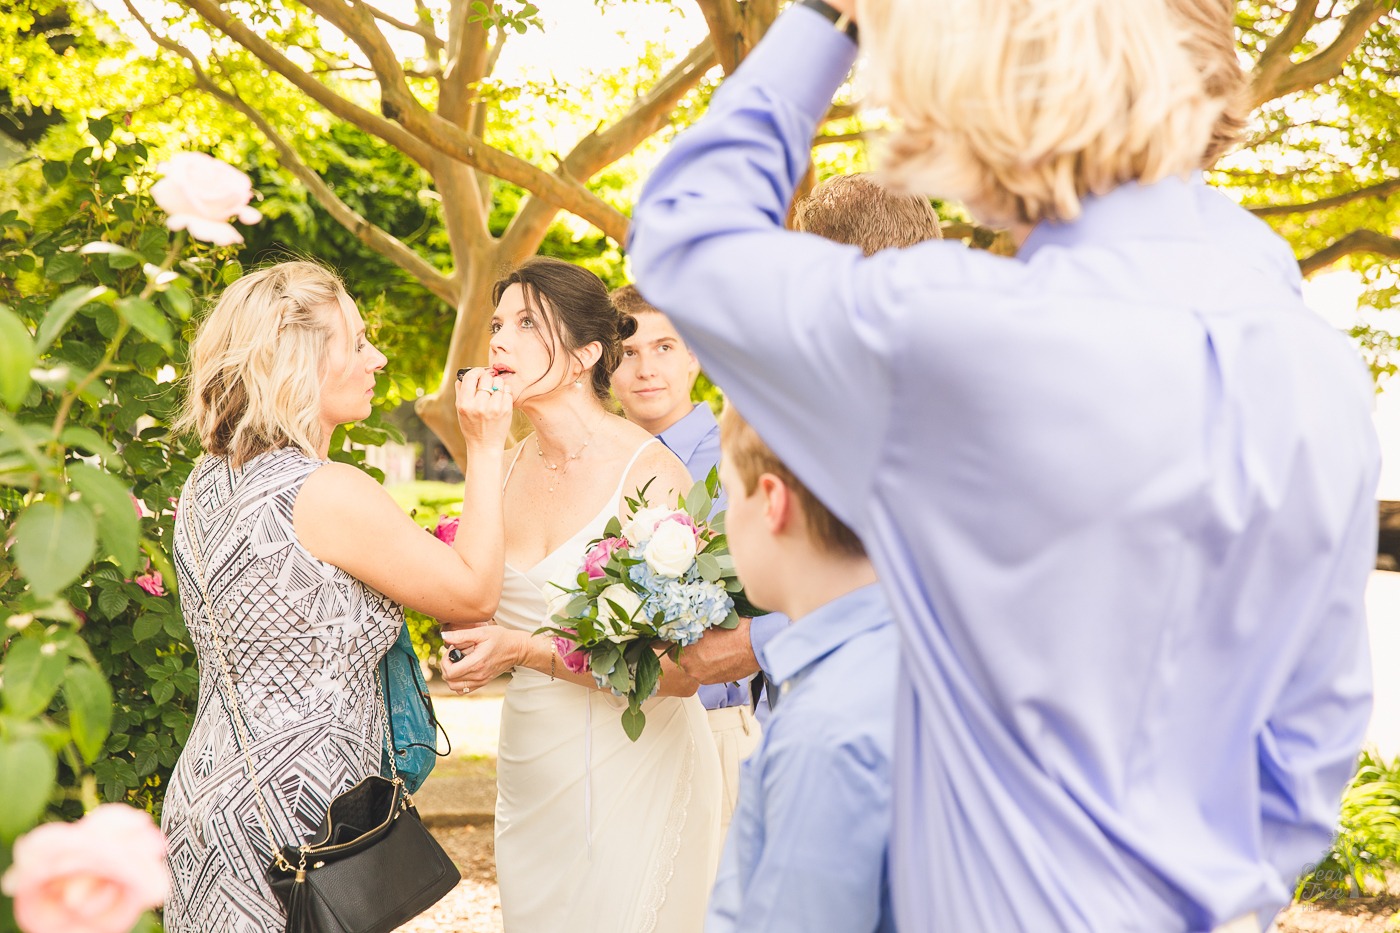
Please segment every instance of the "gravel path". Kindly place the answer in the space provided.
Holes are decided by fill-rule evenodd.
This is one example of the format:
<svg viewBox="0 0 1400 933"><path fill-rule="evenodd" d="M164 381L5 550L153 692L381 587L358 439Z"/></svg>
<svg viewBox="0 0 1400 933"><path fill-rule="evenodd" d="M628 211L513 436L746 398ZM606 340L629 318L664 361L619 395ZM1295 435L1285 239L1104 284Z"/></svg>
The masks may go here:
<svg viewBox="0 0 1400 933"><path fill-rule="evenodd" d="M429 911L399 929L401 933L503 933L493 854L493 829L489 826L467 826L456 829L435 829L434 834L461 871L464 878L449 894Z"/></svg>

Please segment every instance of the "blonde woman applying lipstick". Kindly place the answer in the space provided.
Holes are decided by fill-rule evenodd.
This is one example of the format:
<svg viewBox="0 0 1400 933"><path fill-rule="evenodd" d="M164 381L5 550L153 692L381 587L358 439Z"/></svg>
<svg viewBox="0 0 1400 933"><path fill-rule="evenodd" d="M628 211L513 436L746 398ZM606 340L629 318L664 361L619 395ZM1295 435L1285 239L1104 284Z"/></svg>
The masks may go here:
<svg viewBox="0 0 1400 933"><path fill-rule="evenodd" d="M699 933L718 855L720 782L718 758L694 679L665 660L658 694L643 705L648 725L637 742L628 741L619 721L626 702L596 688L591 675L567 672L550 638L531 634L547 621L549 598L575 579L587 542L600 536L609 518L624 515L623 498L650 481L649 500L669 503L692 483L683 463L646 431L610 411L610 378L637 323L611 305L605 285L591 272L558 260L535 257L495 285L490 354L491 369L535 430L507 455L504 503L506 517L505 578L496 624L445 632L444 640L462 659L444 655L443 673L454 690L468 691L513 668L501 721L496 819L496 855L503 919L507 932Z"/></svg>
<svg viewBox="0 0 1400 933"><path fill-rule="evenodd" d="M184 616L198 655L200 688L197 716L166 793L162 824L168 838L173 885L163 922L174 933L282 929L286 916L263 879L272 842L297 845L316 829L331 798L379 770L383 725L377 700L376 667L402 627L404 604L450 623L478 623L491 617L499 600L503 545L500 455L511 422L510 390L482 371L457 385L458 422L471 455L463 504L464 528L451 548L421 530L373 479L351 466L327 461L334 428L369 416L377 373L388 361L370 341L360 314L335 273L310 261L284 262L249 274L224 290L191 345L191 374L184 426L197 434L206 452L182 490L173 549ZM241 710L246 732L233 724L233 710ZM255 772L249 775L242 748L246 747Z"/></svg>

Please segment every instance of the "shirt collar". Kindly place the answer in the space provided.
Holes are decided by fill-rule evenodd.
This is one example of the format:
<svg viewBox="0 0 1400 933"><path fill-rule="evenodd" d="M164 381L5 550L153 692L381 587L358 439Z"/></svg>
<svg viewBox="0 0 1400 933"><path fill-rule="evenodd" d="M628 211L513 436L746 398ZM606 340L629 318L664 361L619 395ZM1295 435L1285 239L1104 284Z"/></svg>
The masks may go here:
<svg viewBox="0 0 1400 933"><path fill-rule="evenodd" d="M658 435L659 439L684 462L688 463L703 440L713 432L718 430L718 424L707 402L701 402L694 405L690 413Z"/></svg>
<svg viewBox="0 0 1400 933"><path fill-rule="evenodd" d="M760 651L763 670L777 683L789 680L859 635L892 624L893 618L880 583L873 583L841 596L806 615L772 638Z"/></svg>
<svg viewBox="0 0 1400 933"><path fill-rule="evenodd" d="M1189 178L1172 176L1148 185L1128 182L1102 195L1088 195L1082 201L1081 215L1068 223L1044 221L1034 227L1017 254L1018 259L1027 260L1046 245L1072 246L1084 243L1116 242L1125 239L1180 239L1198 236L1201 222L1197 200L1205 181L1200 172L1193 172Z"/></svg>

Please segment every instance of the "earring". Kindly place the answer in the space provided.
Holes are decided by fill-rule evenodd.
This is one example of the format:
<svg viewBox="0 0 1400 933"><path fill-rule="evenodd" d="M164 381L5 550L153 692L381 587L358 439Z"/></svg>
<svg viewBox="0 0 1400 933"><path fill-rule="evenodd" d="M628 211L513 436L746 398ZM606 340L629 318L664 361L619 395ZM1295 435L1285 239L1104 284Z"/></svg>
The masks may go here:
<svg viewBox="0 0 1400 933"><path fill-rule="evenodd" d="M574 381L573 386L576 388L582 388L582 379L581 375Z"/></svg>

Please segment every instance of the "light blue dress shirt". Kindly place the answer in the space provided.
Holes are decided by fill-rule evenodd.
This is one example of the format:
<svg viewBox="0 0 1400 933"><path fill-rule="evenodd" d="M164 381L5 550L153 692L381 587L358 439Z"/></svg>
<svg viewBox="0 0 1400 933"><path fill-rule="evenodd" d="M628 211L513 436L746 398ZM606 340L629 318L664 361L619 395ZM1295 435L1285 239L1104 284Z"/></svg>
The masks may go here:
<svg viewBox="0 0 1400 933"><path fill-rule="evenodd" d="M808 8L786 12L655 171L636 208L629 251L637 281L774 451L865 542L893 604L901 635L892 881L900 930L1201 931L1256 910L1264 921L1287 902L1299 870L1325 850L1370 712L1370 680L1363 593L1375 556L1378 449L1369 413L1374 392L1352 346L1302 304L1299 271L1287 246L1263 224L1196 178L1127 185L1086 202L1077 221L1038 226L1014 259L937 241L875 255L782 228L790 197L808 165L810 139L855 56L855 46Z"/></svg>
<svg viewBox="0 0 1400 933"><path fill-rule="evenodd" d="M718 424L708 404L703 402L695 405L689 414L657 436L682 460L694 481L703 481L718 464L720 457L720 441ZM749 705L752 701L750 690L750 677L736 683L707 684L699 686L698 697L707 709ZM770 613L752 620L750 627L750 639L756 655L770 638L787 627L787 618L780 614ZM727 509L728 493L722 489L715 503L716 511ZM766 718L766 701L760 704L760 721Z"/></svg>
<svg viewBox="0 0 1400 933"><path fill-rule="evenodd" d="M887 876L898 642L888 602L876 583L829 602L796 622L765 645L762 662L782 691L758 751L743 763L740 794L709 905L705 933L815 933L888 933L894 931Z"/></svg>

